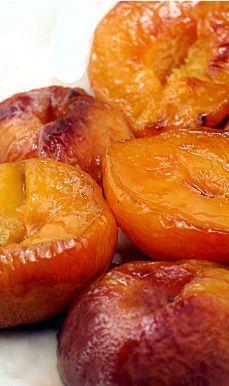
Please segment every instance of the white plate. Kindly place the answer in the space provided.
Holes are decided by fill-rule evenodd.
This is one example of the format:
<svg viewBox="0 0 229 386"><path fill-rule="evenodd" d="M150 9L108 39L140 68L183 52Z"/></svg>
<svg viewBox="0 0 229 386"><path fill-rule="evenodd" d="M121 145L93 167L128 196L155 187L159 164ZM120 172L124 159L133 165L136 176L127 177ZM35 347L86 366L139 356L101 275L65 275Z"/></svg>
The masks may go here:
<svg viewBox="0 0 229 386"><path fill-rule="evenodd" d="M57 368L56 345L56 337L58 326L56 322L49 322L49 323L27 327L14 329L10 329L0 332L0 385L3 386L63 386L62 385Z"/></svg>

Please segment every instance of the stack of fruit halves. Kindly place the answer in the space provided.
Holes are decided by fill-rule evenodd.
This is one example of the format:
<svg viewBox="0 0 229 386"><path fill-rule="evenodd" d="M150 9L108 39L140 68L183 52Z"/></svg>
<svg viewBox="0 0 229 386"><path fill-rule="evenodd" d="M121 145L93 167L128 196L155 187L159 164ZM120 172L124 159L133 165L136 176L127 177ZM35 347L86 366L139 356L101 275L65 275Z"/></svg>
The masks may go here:
<svg viewBox="0 0 229 386"><path fill-rule="evenodd" d="M88 69L88 75L95 98L82 90L54 86L15 95L0 104L0 228L0 328L35 322L52 317L72 306L59 336L58 355L60 373L67 386L229 386L229 250L229 2L180 2L120 2L108 13L96 29ZM117 245L117 224L142 253L142 259L138 262L134 251L131 260L108 271Z"/></svg>

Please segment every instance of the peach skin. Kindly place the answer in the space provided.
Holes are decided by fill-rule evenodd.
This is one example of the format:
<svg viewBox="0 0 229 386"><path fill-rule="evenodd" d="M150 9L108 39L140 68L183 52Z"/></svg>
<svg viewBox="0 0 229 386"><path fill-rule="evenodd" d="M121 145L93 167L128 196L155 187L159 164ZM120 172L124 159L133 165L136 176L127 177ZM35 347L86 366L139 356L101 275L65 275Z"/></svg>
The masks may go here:
<svg viewBox="0 0 229 386"><path fill-rule="evenodd" d="M205 261L187 260L176 262L136 262L125 264L114 269L100 278L87 289L83 293L70 310L59 337L58 353L60 373L67 386L127 386L192 386L196 385L209 386L229 386L229 271L227 267Z"/></svg>
<svg viewBox="0 0 229 386"><path fill-rule="evenodd" d="M0 328L40 321L51 317L66 309L81 290L109 267L116 244L117 236L117 225L104 199L100 188L91 177L84 172L72 166L47 159L32 159L30 160L0 165L0 272Z"/></svg>
<svg viewBox="0 0 229 386"><path fill-rule="evenodd" d="M181 127L185 128L206 126L215 128L229 113L229 3L217 1L210 2L182 1L177 2L163 1L122 1L115 6L100 23L95 32L88 72L91 84L96 96L103 101L111 103L115 106L119 107L130 121L137 136L151 135L167 129Z"/></svg>
<svg viewBox="0 0 229 386"><path fill-rule="evenodd" d="M133 135L129 126L122 114L116 111L108 105L96 100L81 89L64 88L59 86L53 86L15 95L0 104L0 162L12 162L37 157L47 157L76 166L91 174L95 180L101 184L101 160L111 143L131 139Z"/></svg>
<svg viewBox="0 0 229 386"><path fill-rule="evenodd" d="M229 133L210 130L201 131L171 130L155 136L138 139L111 147L104 161L104 190L108 201L120 226L127 235L140 249L153 258L173 260L185 258L213 260L229 264L229 195L228 191L229 183Z"/></svg>

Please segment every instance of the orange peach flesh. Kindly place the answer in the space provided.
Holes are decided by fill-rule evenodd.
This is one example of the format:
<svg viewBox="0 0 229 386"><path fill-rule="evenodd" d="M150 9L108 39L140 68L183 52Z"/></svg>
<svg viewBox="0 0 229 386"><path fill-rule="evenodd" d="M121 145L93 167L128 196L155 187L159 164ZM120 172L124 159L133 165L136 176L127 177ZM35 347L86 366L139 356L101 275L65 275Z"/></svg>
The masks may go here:
<svg viewBox="0 0 229 386"><path fill-rule="evenodd" d="M108 268L116 245L117 233L116 223L109 209L102 196L101 190L93 180L85 173L71 166L48 160L31 159L27 161L13 164L0 164L0 217L1 221L0 230L1 235L0 242L0 299L0 327L33 322L50 317L68 307L78 292L98 275Z"/></svg>
<svg viewBox="0 0 229 386"><path fill-rule="evenodd" d="M160 259L169 259L192 258L229 262L229 198L228 194L229 178L229 135L215 132L180 131L170 131L154 137L135 140L125 144L116 145L111 148L104 162L104 188L106 196L120 226L132 241L141 249L152 257Z"/></svg>
<svg viewBox="0 0 229 386"><path fill-rule="evenodd" d="M228 47L229 39L229 31L228 27L229 9L228 2L146 2L127 2L123 1L116 5L101 22L95 32L88 72L92 88L98 98L119 107L130 120L137 136L151 135L167 128L207 126L214 127L229 114L229 51Z"/></svg>
<svg viewBox="0 0 229 386"><path fill-rule="evenodd" d="M135 262L122 265L103 276L90 286L75 303L68 316L59 338L59 367L65 383L72 386L82 384L93 385L98 384L115 386L136 385L174 385L178 386L200 384L212 386L218 385L227 386L229 377L229 313L228 309L229 295L229 268L210 262L186 260L187 261L154 263L144 262Z"/></svg>

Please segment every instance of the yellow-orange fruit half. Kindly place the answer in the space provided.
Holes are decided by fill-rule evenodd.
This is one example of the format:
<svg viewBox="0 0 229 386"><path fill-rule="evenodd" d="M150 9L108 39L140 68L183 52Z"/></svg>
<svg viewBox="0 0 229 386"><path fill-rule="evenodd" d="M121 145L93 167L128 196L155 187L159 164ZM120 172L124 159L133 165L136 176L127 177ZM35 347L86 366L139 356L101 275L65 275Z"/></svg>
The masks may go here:
<svg viewBox="0 0 229 386"><path fill-rule="evenodd" d="M205 126L214 127L220 123L229 113L229 3L216 1L210 2L188 2L184 1L176 2L165 1L139 2L128 2L124 1L116 5L101 22L95 32L88 72L91 84L96 96L102 100L119 107L132 123L137 136L151 135L169 128L184 127L200 127Z"/></svg>
<svg viewBox="0 0 229 386"><path fill-rule="evenodd" d="M108 268L116 245L117 227L114 219L102 195L101 190L91 177L82 171L71 166L47 159L33 159L22 162L5 164L0 165L0 327L4 327L35 322L49 318L66 309L79 292L96 277Z"/></svg>
<svg viewBox="0 0 229 386"><path fill-rule="evenodd" d="M104 163L104 187L107 199L122 229L137 246L150 256L157 259L173 259L188 258L205 259L228 263L229 258L229 134L210 131L200 131L172 130L156 136L133 140L126 144L114 145L109 151Z"/></svg>

